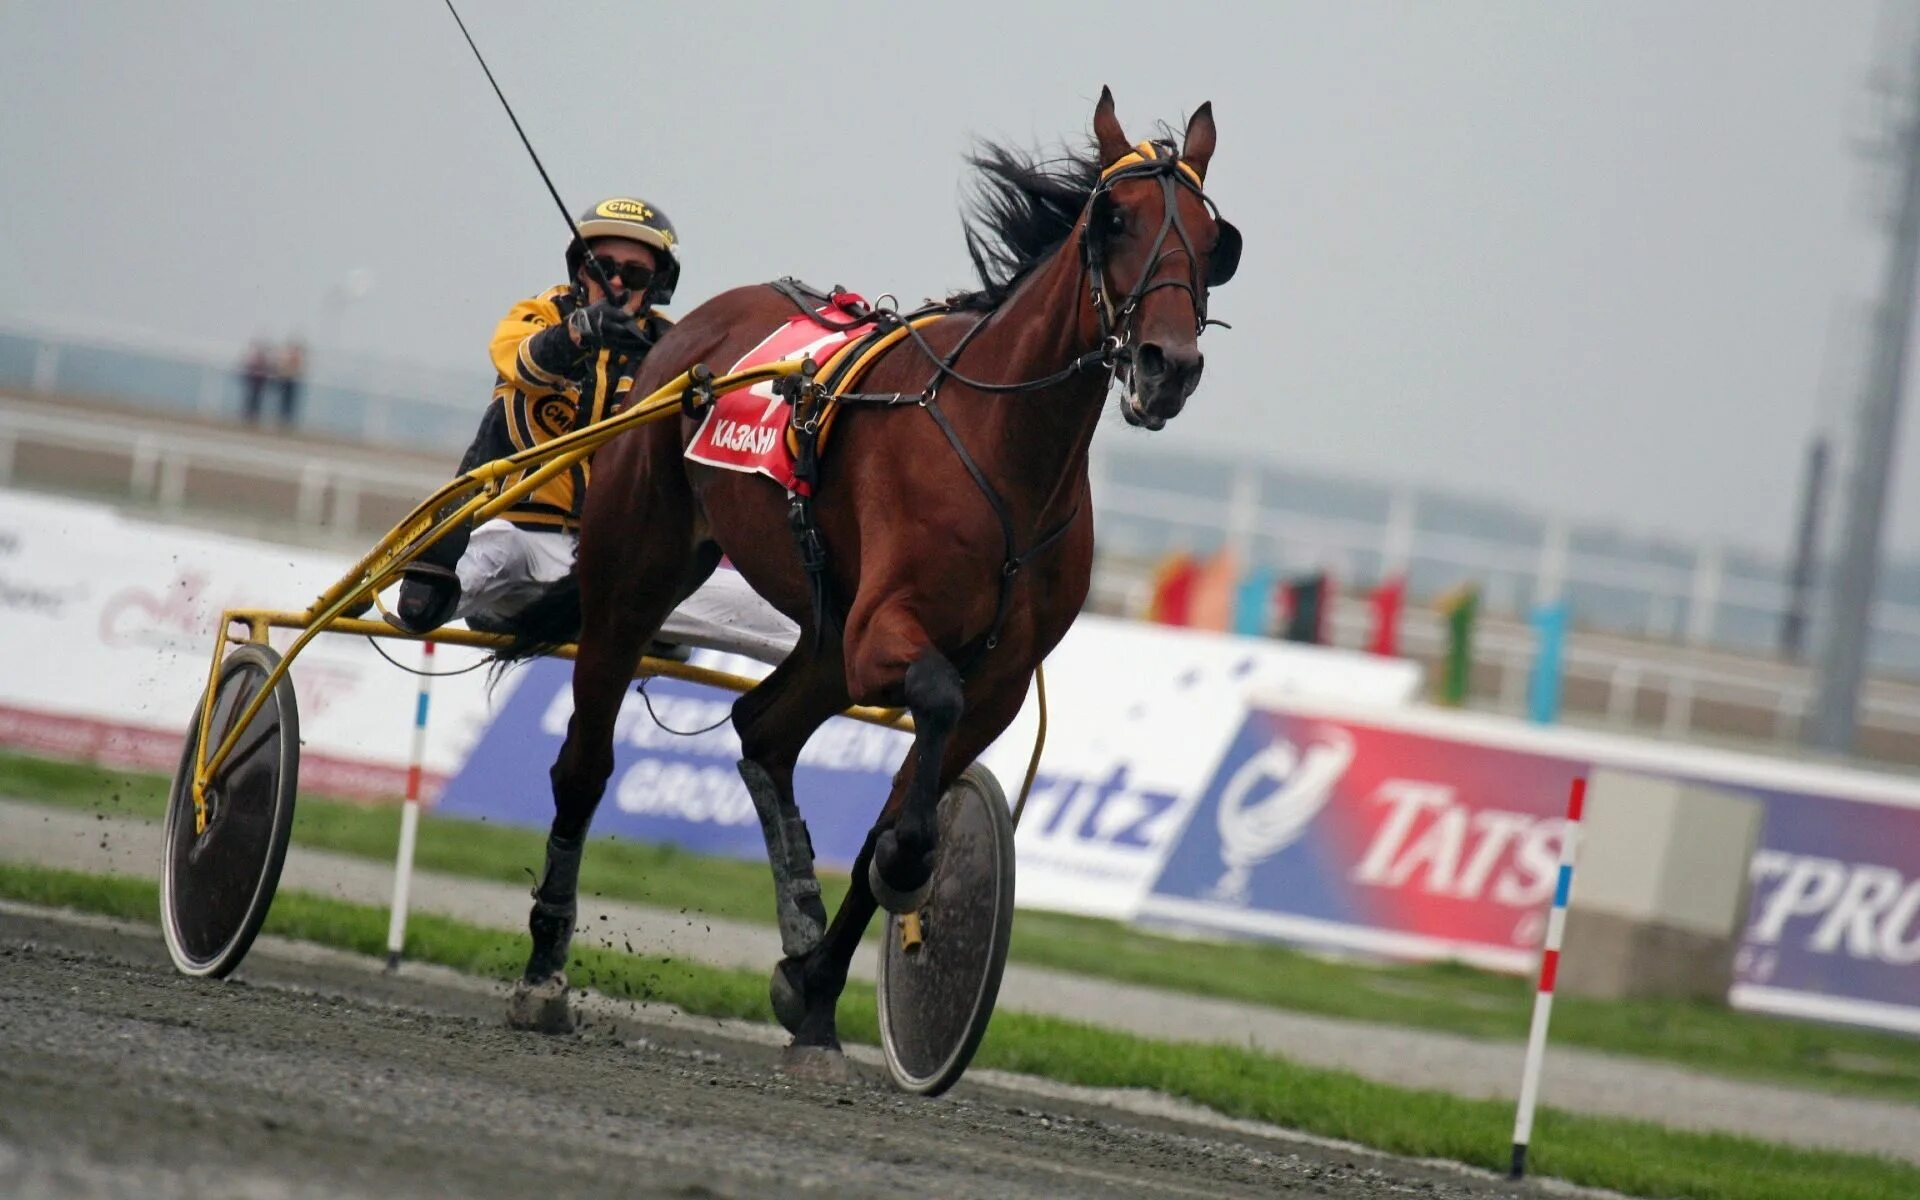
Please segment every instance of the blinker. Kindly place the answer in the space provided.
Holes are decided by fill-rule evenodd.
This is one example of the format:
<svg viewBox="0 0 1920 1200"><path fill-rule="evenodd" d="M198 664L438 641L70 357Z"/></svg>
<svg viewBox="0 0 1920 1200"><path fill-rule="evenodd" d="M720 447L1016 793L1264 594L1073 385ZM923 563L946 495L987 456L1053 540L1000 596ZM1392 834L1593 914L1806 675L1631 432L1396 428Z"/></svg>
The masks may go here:
<svg viewBox="0 0 1920 1200"><path fill-rule="evenodd" d="M1218 237L1214 248L1209 256L1207 283L1208 287L1217 287L1229 282L1237 272L1242 250L1242 237L1237 227L1224 219L1216 218Z"/></svg>

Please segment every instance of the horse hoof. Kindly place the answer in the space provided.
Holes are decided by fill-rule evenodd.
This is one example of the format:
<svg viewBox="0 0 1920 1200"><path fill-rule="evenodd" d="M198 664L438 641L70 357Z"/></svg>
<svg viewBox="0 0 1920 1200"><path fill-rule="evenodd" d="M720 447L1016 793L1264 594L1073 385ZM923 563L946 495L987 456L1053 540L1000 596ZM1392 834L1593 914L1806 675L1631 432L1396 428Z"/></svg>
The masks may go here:
<svg viewBox="0 0 1920 1200"><path fill-rule="evenodd" d="M774 1012L781 1025L790 1033L797 1034L806 1013L806 1007L802 985L796 977L800 965L790 958L775 965L770 982L770 1001Z"/></svg>
<svg viewBox="0 0 1920 1200"><path fill-rule="evenodd" d="M876 901L889 912L898 915L919 911L925 904L932 887L932 854L927 855L918 866L919 881L907 887L897 887L888 883L883 872L883 864L892 866L898 874L903 865L892 830L882 834L869 861L867 876L870 890Z"/></svg>
<svg viewBox="0 0 1920 1200"><path fill-rule="evenodd" d="M568 982L564 973L558 973L534 985L522 980L516 982L509 996L507 1023L512 1029L549 1034L568 1034L575 1030L575 1021L568 1002Z"/></svg>
<svg viewBox="0 0 1920 1200"><path fill-rule="evenodd" d="M784 1050L779 1070L781 1074L793 1079L816 1083L845 1084L853 1082L855 1077L850 1064L843 1053L837 1048L791 1044Z"/></svg>

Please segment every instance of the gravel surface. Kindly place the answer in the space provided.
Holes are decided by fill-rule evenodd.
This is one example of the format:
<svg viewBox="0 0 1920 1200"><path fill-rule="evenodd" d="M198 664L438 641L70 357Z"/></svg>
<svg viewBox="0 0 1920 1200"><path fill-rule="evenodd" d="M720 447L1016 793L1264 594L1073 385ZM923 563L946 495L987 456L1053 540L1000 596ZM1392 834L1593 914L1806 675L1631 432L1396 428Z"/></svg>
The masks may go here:
<svg viewBox="0 0 1920 1200"><path fill-rule="evenodd" d="M0 1195L33 1199L81 1197L541 1197L614 1194L639 1197L1241 1197L1285 1195L1454 1200L1540 1194L1535 1188L1239 1127L1229 1130L970 1082L938 1101L905 1098L866 1069L853 1084L798 1083L777 1073L777 1050L708 1021L600 1020L585 1033L560 1039L505 1030L498 990L429 970L382 977L347 955L294 952L269 941L255 947L245 983L193 981L172 973L156 933L8 907L0 912Z"/></svg>
<svg viewBox="0 0 1920 1200"><path fill-rule="evenodd" d="M1310 1065L1339 1069L1398 1086L1439 1090L1471 1098L1513 1098L1521 1075L1522 1042L1502 1042L1296 1013L1068 974L1014 963L1007 967L997 1009L1060 1015L1154 1038L1249 1045ZM1720 1077L1673 1065L1552 1045L1543 1067L1542 1103L1570 1111L1653 1120L1676 1128L1736 1133L1796 1145L1883 1154L1920 1163L1920 1106ZM157 825L0 799L0 860L156 877L160 853ZM778 939L770 927L583 897L581 912L592 942L763 972L778 958ZM413 882L412 907L484 926L524 931L528 901L525 887L419 872ZM280 886L385 907L393 887L391 865L294 846ZM875 970L871 937L853 962L855 975L871 979Z"/></svg>

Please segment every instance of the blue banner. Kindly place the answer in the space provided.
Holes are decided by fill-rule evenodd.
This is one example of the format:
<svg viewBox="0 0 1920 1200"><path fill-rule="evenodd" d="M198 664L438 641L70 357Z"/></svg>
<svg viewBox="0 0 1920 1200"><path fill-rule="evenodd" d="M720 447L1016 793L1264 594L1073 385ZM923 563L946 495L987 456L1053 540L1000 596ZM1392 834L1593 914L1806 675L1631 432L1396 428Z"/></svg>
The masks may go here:
<svg viewBox="0 0 1920 1200"><path fill-rule="evenodd" d="M1749 1006L1886 1025L1920 1034L1920 809L1754 787L1748 791L1766 804L1762 836L1752 862L1749 923L1737 954L1735 999Z"/></svg>
<svg viewBox="0 0 1920 1200"><path fill-rule="evenodd" d="M734 693L665 679L650 680L645 697L629 692L616 724L614 770L593 823L593 832L680 846L692 851L764 861L764 840L752 804L738 775L739 741L729 720ZM439 799L442 812L546 829L553 815L548 770L559 753L572 710L571 663L539 659L524 668L524 677ZM836 717L812 737L799 763L795 783L819 861L827 865L850 866L887 796L893 775L911 742L909 734Z"/></svg>

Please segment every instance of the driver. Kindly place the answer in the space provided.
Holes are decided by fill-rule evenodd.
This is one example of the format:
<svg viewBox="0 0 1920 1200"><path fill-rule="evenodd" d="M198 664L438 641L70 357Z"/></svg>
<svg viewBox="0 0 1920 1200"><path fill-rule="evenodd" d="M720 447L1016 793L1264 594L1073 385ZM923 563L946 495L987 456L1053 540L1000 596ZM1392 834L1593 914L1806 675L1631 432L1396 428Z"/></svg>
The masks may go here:
<svg viewBox="0 0 1920 1200"><path fill-rule="evenodd" d="M459 472L542 444L606 416L624 401L646 353L670 325L653 307L670 301L680 270L675 228L662 212L637 197L612 197L583 213L565 257L570 281L515 304L494 330L489 353L497 375L492 397ZM424 634L457 617L478 628L500 628L551 583L569 574L590 468L585 461L541 486L503 514L472 529L454 529L407 567L392 622L409 633ZM588 260L589 253L616 291L610 296Z"/></svg>
<svg viewBox="0 0 1920 1200"><path fill-rule="evenodd" d="M670 302L680 275L677 233L664 213L635 197L611 197L582 213L565 257L570 281L515 304L494 330L489 353L498 376L491 399L459 473L544 443L614 413L625 403L644 356L672 323L654 307ZM455 528L406 567L390 622L407 632L421 636L456 618L482 630L500 631L548 585L570 574L590 468L584 460L476 528ZM665 622L662 637L779 662L798 637L797 626L758 597L734 570L724 564ZM589 253L615 291L609 295L588 260ZM525 473L502 481L509 487Z"/></svg>

